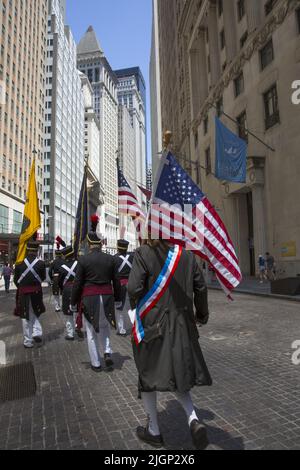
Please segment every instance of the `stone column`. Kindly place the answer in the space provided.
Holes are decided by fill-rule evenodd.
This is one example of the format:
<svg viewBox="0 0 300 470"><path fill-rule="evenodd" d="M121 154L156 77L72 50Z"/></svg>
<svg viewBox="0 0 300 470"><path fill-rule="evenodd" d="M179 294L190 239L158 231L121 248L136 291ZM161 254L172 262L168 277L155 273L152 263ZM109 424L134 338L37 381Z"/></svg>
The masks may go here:
<svg viewBox="0 0 300 470"><path fill-rule="evenodd" d="M191 97L192 113L192 118L195 119L196 118L201 106L206 98L208 93L207 65L206 57L205 40L205 31L200 29L198 38L194 42L189 52L189 69Z"/></svg>
<svg viewBox="0 0 300 470"><path fill-rule="evenodd" d="M208 25L209 43L209 47L210 63L211 73L212 85L215 85L219 79L221 75L220 56L218 39L219 35L218 31L217 14L217 10L215 5L210 4L208 11Z"/></svg>
<svg viewBox="0 0 300 470"><path fill-rule="evenodd" d="M264 256L266 251L266 220L265 203L265 199L264 186L260 185L254 185L252 188L253 208L254 230L254 235L255 255L256 261L260 254Z"/></svg>
<svg viewBox="0 0 300 470"><path fill-rule="evenodd" d="M224 17L224 26L226 46L226 54L228 63L233 60L236 56L238 51L237 48L237 42L236 23L234 20L235 16L236 0L226 0L226 6L224 5L223 15Z"/></svg>
<svg viewBox="0 0 300 470"><path fill-rule="evenodd" d="M246 0L246 8L248 24L248 33L250 34L258 28L260 24L261 10L262 5L261 4L261 0Z"/></svg>

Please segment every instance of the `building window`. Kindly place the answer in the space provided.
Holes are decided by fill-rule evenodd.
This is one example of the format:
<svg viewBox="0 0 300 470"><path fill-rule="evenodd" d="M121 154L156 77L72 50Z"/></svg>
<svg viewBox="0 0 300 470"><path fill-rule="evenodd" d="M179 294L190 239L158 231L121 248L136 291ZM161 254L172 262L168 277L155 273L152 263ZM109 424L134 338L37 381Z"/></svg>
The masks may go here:
<svg viewBox="0 0 300 470"><path fill-rule="evenodd" d="M8 233L8 207L4 206L5 205L0 204L0 233Z"/></svg>
<svg viewBox="0 0 300 470"><path fill-rule="evenodd" d="M19 234L21 233L22 225L22 213L19 212L14 210L13 213L13 227L12 232L15 234Z"/></svg>
<svg viewBox="0 0 300 470"><path fill-rule="evenodd" d="M239 76L234 80L234 85L235 97L237 97L243 93L244 91L244 76L242 71Z"/></svg>
<svg viewBox="0 0 300 470"><path fill-rule="evenodd" d="M272 127L276 124L280 122L280 118L278 102L277 86L273 85L263 96L264 101L265 115L265 123L266 129L268 129Z"/></svg>
<svg viewBox="0 0 300 470"><path fill-rule="evenodd" d="M238 0L237 5L238 15L238 19L240 22L245 15L245 0Z"/></svg>
<svg viewBox="0 0 300 470"><path fill-rule="evenodd" d="M268 0L265 4L265 14L268 15L272 11L274 7L277 2L277 0Z"/></svg>
<svg viewBox="0 0 300 470"><path fill-rule="evenodd" d="M274 52L273 43L272 39L260 50L260 54L261 66L262 70L266 68L274 59Z"/></svg>
<svg viewBox="0 0 300 470"><path fill-rule="evenodd" d="M223 29L220 34L220 43L221 49L222 51L225 47L225 33Z"/></svg>
<svg viewBox="0 0 300 470"><path fill-rule="evenodd" d="M248 38L248 31L246 31L243 35L240 40L240 48L242 49L244 46Z"/></svg>
<svg viewBox="0 0 300 470"><path fill-rule="evenodd" d="M299 7L296 11L297 18L298 32L300 35L300 9Z"/></svg>
<svg viewBox="0 0 300 470"><path fill-rule="evenodd" d="M208 147L205 152L205 159L206 175L212 174L211 173L212 166L211 163L211 158L210 147Z"/></svg>
<svg viewBox="0 0 300 470"><path fill-rule="evenodd" d="M246 111L245 111L237 117L238 129L238 133L239 137L247 142L248 142L247 120L247 118Z"/></svg>
<svg viewBox="0 0 300 470"><path fill-rule="evenodd" d="M218 100L216 106L217 112L217 116L220 117L223 113L223 98L222 98Z"/></svg>
<svg viewBox="0 0 300 470"><path fill-rule="evenodd" d="M223 0L218 0L218 10L219 18L223 13Z"/></svg>

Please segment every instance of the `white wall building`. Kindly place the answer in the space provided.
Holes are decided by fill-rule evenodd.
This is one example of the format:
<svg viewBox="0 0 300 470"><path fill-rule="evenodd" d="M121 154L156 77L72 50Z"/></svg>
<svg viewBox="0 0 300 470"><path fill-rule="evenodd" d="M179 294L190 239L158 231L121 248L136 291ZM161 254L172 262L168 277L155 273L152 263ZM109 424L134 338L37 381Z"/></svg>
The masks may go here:
<svg viewBox="0 0 300 470"><path fill-rule="evenodd" d="M68 244L73 237L77 205L83 176L84 164L84 102L79 74L76 65L76 45L69 27L64 25L64 10L59 0L49 0L47 50L45 113L44 158L44 206L46 222L45 233L53 239L59 234Z"/></svg>
<svg viewBox="0 0 300 470"><path fill-rule="evenodd" d="M77 52L77 59L78 67L88 78L92 86L94 94L94 108L97 116L100 122L100 181L103 187L105 194L105 228L102 221L102 228L107 239L108 248L116 248L118 235L119 218L118 217L118 193L116 159L118 144L118 113L117 90L117 79L110 66L100 46L93 28L90 26L78 45Z"/></svg>

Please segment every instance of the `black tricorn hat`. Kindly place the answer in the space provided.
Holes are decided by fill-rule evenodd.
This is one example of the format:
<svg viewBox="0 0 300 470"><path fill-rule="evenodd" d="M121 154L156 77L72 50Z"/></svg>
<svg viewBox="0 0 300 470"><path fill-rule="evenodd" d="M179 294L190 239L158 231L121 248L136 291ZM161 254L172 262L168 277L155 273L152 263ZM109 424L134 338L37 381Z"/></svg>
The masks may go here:
<svg viewBox="0 0 300 470"><path fill-rule="evenodd" d="M93 232L89 232L87 236L87 240L90 245L99 245L99 246L103 244L103 239L98 237L97 233L92 231Z"/></svg>
<svg viewBox="0 0 300 470"><path fill-rule="evenodd" d="M73 246L69 245L71 246L68 246L61 250L61 254L64 258L68 258L73 255L74 255L74 251Z"/></svg>
<svg viewBox="0 0 300 470"><path fill-rule="evenodd" d="M120 251L121 250L127 251L128 250L129 242L127 240L121 239L120 240L119 239L117 243L117 247Z"/></svg>
<svg viewBox="0 0 300 470"><path fill-rule="evenodd" d="M39 247L39 243L36 241L29 241L27 244L27 251L34 252L38 251Z"/></svg>

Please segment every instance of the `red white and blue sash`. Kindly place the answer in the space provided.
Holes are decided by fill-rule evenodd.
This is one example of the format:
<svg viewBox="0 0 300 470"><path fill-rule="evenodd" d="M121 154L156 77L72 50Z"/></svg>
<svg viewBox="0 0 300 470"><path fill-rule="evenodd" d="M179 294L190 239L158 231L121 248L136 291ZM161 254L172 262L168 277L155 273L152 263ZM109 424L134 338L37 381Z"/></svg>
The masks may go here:
<svg viewBox="0 0 300 470"><path fill-rule="evenodd" d="M149 292L145 296L139 303L136 310L135 320L133 330L133 334L136 345L138 345L143 339L145 335L142 320L154 307L166 291L176 271L182 254L182 247L176 244L169 252L164 266L156 281Z"/></svg>

